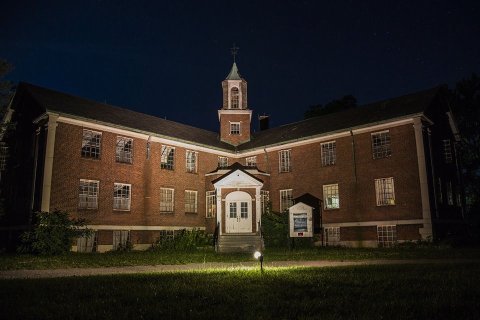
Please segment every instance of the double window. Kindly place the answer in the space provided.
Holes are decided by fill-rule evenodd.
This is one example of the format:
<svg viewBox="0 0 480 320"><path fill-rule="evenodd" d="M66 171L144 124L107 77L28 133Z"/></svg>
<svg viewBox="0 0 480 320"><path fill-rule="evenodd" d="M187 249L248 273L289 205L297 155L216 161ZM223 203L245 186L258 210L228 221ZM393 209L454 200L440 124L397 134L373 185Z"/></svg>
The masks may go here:
<svg viewBox="0 0 480 320"><path fill-rule="evenodd" d="M87 158L100 159L101 141L102 134L103 133L87 129L83 129L82 147L81 154L82 157Z"/></svg>
<svg viewBox="0 0 480 320"><path fill-rule="evenodd" d="M395 204L394 181L394 177L386 178L375 179L375 183L376 199L377 206L384 206L393 205Z"/></svg>
<svg viewBox="0 0 480 320"><path fill-rule="evenodd" d="M128 211L130 210L131 200L131 186L130 184L118 183L114 183L114 192L113 196L114 198L113 209L116 210Z"/></svg>
<svg viewBox="0 0 480 320"><path fill-rule="evenodd" d="M189 173L196 173L197 171L197 163L198 153L194 151L187 150L186 153L186 171Z"/></svg>
<svg viewBox="0 0 480 320"><path fill-rule="evenodd" d="M195 191L185 190L185 212L188 213L197 213L197 191Z"/></svg>
<svg viewBox="0 0 480 320"><path fill-rule="evenodd" d="M206 191L206 218L211 218L215 216L216 210L216 192L214 191Z"/></svg>
<svg viewBox="0 0 480 320"><path fill-rule="evenodd" d="M239 90L237 87L233 87L230 92L231 92L231 109L239 109L240 105L239 104Z"/></svg>
<svg viewBox="0 0 480 320"><path fill-rule="evenodd" d="M336 144L335 140L330 142L322 143L321 146L321 152L322 166L327 166L334 165L336 161Z"/></svg>
<svg viewBox="0 0 480 320"><path fill-rule="evenodd" d="M339 195L338 184L331 184L329 185L325 185L323 186L324 206L325 209L335 209L339 208Z"/></svg>
<svg viewBox="0 0 480 320"><path fill-rule="evenodd" d="M290 172L291 170L291 150L283 150L279 151L279 171L280 173L285 172Z"/></svg>
<svg viewBox="0 0 480 320"><path fill-rule="evenodd" d="M118 250L122 248L126 248L128 243L130 242L130 231L126 230L117 230L113 231L113 250Z"/></svg>
<svg viewBox="0 0 480 320"><path fill-rule="evenodd" d="M96 234L97 233L93 232L91 233L77 238L77 252L92 252L95 250L96 246Z"/></svg>
<svg viewBox="0 0 480 320"><path fill-rule="evenodd" d="M388 130L380 132L374 133L371 134L372 144L372 151L373 159L378 159L388 157L391 155L390 138L390 134Z"/></svg>
<svg viewBox="0 0 480 320"><path fill-rule="evenodd" d="M174 170L174 164L175 148L168 146L162 145L161 154L161 169Z"/></svg>
<svg viewBox="0 0 480 320"><path fill-rule="evenodd" d="M132 163L133 155L133 139L125 137L117 136L116 149L116 162L125 163Z"/></svg>
<svg viewBox="0 0 480 320"><path fill-rule="evenodd" d="M95 180L80 179L79 194L79 202L78 209L98 209L99 181Z"/></svg>
<svg viewBox="0 0 480 320"><path fill-rule="evenodd" d="M230 134L233 135L240 135L240 122L230 122Z"/></svg>
<svg viewBox="0 0 480 320"><path fill-rule="evenodd" d="M291 189L283 189L285 190L280 190L280 212L283 212L289 208L293 205L293 198L292 193L293 195L293 190Z"/></svg>
<svg viewBox="0 0 480 320"><path fill-rule="evenodd" d="M172 213L174 210L174 189L168 188L161 188L160 191L160 212L168 213Z"/></svg>

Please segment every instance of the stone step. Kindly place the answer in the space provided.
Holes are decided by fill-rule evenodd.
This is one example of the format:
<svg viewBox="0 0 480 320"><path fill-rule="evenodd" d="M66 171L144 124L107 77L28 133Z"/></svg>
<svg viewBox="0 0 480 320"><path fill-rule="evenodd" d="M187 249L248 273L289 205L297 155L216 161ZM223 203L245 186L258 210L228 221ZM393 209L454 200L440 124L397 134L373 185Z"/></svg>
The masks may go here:
<svg viewBox="0 0 480 320"><path fill-rule="evenodd" d="M257 250L261 250L263 246L262 240L260 236L255 234L245 234L247 235L239 234L234 235L224 235L220 236L217 249L220 252L253 252Z"/></svg>

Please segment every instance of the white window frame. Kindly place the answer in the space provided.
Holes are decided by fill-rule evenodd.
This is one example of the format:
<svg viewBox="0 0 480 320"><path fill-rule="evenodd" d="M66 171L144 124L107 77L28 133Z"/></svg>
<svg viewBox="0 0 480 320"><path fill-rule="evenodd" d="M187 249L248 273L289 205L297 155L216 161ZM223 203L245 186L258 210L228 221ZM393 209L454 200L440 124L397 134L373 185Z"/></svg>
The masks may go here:
<svg viewBox="0 0 480 320"><path fill-rule="evenodd" d="M206 218L211 218L215 217L216 213L216 191L214 190L212 191L206 191Z"/></svg>
<svg viewBox="0 0 480 320"><path fill-rule="evenodd" d="M279 191L280 195L280 204L279 208L281 213L282 213L293 205L293 189L284 189Z"/></svg>
<svg viewBox="0 0 480 320"><path fill-rule="evenodd" d="M393 247L397 242L397 234L396 225L381 225L377 226L377 243L379 247Z"/></svg>
<svg viewBox="0 0 480 320"><path fill-rule="evenodd" d="M253 157L248 157L245 159L245 163L247 167L256 167L257 165L257 157L255 156L251 156Z"/></svg>
<svg viewBox="0 0 480 320"><path fill-rule="evenodd" d="M395 205L395 196L394 179L392 176L387 178L383 178L375 179L376 206L384 206Z"/></svg>
<svg viewBox="0 0 480 320"><path fill-rule="evenodd" d="M218 167L220 168L224 168L228 167L228 157L220 156L218 158Z"/></svg>
<svg viewBox="0 0 480 320"><path fill-rule="evenodd" d="M338 209L340 208L339 193L339 189L338 184L329 184L327 185L323 185L324 208L325 210Z"/></svg>
<svg viewBox="0 0 480 320"><path fill-rule="evenodd" d="M452 147L450 139L444 139L443 141L442 139L443 145L443 151L444 159L445 163L449 164L452 163L453 159L452 152Z"/></svg>
<svg viewBox="0 0 480 320"><path fill-rule="evenodd" d="M270 194L268 190L260 190L261 204L261 213L264 214L269 212Z"/></svg>
<svg viewBox="0 0 480 320"><path fill-rule="evenodd" d="M240 91L238 87L232 87L230 90L230 109L240 109ZM235 91L235 95L234 93Z"/></svg>
<svg viewBox="0 0 480 320"><path fill-rule="evenodd" d="M240 135L241 133L241 122L230 122L230 135Z"/></svg>
<svg viewBox="0 0 480 320"><path fill-rule="evenodd" d="M160 212L165 213L173 213L174 211L174 207L175 199L174 195L175 191L173 188L160 188Z"/></svg>
<svg viewBox="0 0 480 320"><path fill-rule="evenodd" d="M191 173L197 173L198 156L198 152L189 150L187 150L186 153L186 172Z"/></svg>
<svg viewBox="0 0 480 320"><path fill-rule="evenodd" d="M336 141L328 141L330 142L321 143L321 152L322 166L328 166L335 165L336 161Z"/></svg>
<svg viewBox="0 0 480 320"><path fill-rule="evenodd" d="M102 132L92 130L88 129L83 129L82 138L82 143L81 154L82 158L96 159L100 159L101 155L101 148Z"/></svg>
<svg viewBox="0 0 480 320"><path fill-rule="evenodd" d="M389 157L391 156L391 139L389 130L385 130L383 131L382 131L371 133L372 153L373 160L374 159L379 159Z"/></svg>
<svg viewBox="0 0 480 320"><path fill-rule="evenodd" d="M113 250L117 250L121 246L126 247L127 243L130 242L130 230L114 230L113 233L113 241L112 246Z"/></svg>
<svg viewBox="0 0 480 320"><path fill-rule="evenodd" d="M339 246L340 244L341 238L340 227L328 227L324 228L324 242L325 246Z"/></svg>
<svg viewBox="0 0 480 320"><path fill-rule="evenodd" d="M82 236L83 237L77 237L77 252L94 252L96 249L97 239L96 232L91 232L90 234Z"/></svg>
<svg viewBox="0 0 480 320"><path fill-rule="evenodd" d="M161 163L160 165L161 169L170 170L174 170L175 166L175 147L170 146L166 145L162 145L161 152Z"/></svg>
<svg viewBox="0 0 480 320"><path fill-rule="evenodd" d="M130 211L131 205L131 199L132 189L131 184L121 183L114 183L113 204L113 210L118 211Z"/></svg>
<svg viewBox="0 0 480 320"><path fill-rule="evenodd" d="M127 163L132 164L133 162L133 139L128 137L118 136L117 135L116 150L116 162L121 163Z"/></svg>
<svg viewBox="0 0 480 320"><path fill-rule="evenodd" d="M279 171L280 173L289 172L291 171L291 149L286 149L288 150L280 150L279 153Z"/></svg>
<svg viewBox="0 0 480 320"><path fill-rule="evenodd" d="M91 210L98 209L99 184L99 180L94 180L80 179L79 188L79 200L78 209L87 209Z"/></svg>
<svg viewBox="0 0 480 320"><path fill-rule="evenodd" d="M198 212L197 207L198 198L197 196L198 192L193 190L185 190L185 213L196 213Z"/></svg>

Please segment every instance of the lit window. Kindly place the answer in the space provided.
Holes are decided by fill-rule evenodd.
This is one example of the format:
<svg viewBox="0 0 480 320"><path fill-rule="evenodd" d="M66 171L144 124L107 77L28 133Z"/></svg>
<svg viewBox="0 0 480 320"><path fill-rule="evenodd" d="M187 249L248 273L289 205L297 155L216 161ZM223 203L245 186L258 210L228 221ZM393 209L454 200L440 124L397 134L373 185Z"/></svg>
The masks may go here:
<svg viewBox="0 0 480 320"><path fill-rule="evenodd" d="M338 184L331 184L329 185L325 185L323 186L324 206L325 209L335 209L339 208L339 197Z"/></svg>
<svg viewBox="0 0 480 320"><path fill-rule="evenodd" d="M326 246L336 246L340 245L340 227L326 227L324 230L324 238L325 242L324 242Z"/></svg>
<svg viewBox="0 0 480 320"><path fill-rule="evenodd" d="M293 195L292 197L293 190L291 189L287 189L283 190L280 190L280 212L283 212L289 208L293 205Z"/></svg>
<svg viewBox="0 0 480 320"><path fill-rule="evenodd" d="M239 109L239 89L235 87L234 86L231 90L231 109Z"/></svg>
<svg viewBox="0 0 480 320"><path fill-rule="evenodd" d="M453 194L452 184L450 180L447 185L447 199L448 205L454 205Z"/></svg>
<svg viewBox="0 0 480 320"><path fill-rule="evenodd" d="M230 125L230 134L233 135L240 135L240 122L231 122Z"/></svg>
<svg viewBox="0 0 480 320"><path fill-rule="evenodd" d="M166 212L170 213L174 211L174 189L166 188L160 188L160 212Z"/></svg>
<svg viewBox="0 0 480 320"><path fill-rule="evenodd" d="M261 190L260 192L261 198L261 209L262 214L270 212L269 211L269 203L270 205L269 191L265 190Z"/></svg>
<svg viewBox="0 0 480 320"><path fill-rule="evenodd" d="M207 218L211 218L215 216L216 212L216 195L215 191L207 191L206 194L206 216Z"/></svg>
<svg viewBox="0 0 480 320"><path fill-rule="evenodd" d="M175 148L168 146L162 145L161 154L161 168L164 169L170 170L174 170L174 162Z"/></svg>
<svg viewBox="0 0 480 320"><path fill-rule="evenodd" d="M255 167L257 166L256 157L257 156L253 156L251 157L247 157L246 160L246 166L249 167Z"/></svg>
<svg viewBox="0 0 480 320"><path fill-rule="evenodd" d="M378 244L379 247L391 247L395 245L397 240L397 234L396 225L384 225L380 226L377 226L377 230Z"/></svg>
<svg viewBox="0 0 480 320"><path fill-rule="evenodd" d="M381 132L371 134L372 142L372 147L373 159L378 159L388 157L391 155L390 140L390 136L389 131L385 131Z"/></svg>
<svg viewBox="0 0 480 320"><path fill-rule="evenodd" d="M91 252L95 251L96 245L96 234L97 233L93 232L88 235L83 236L77 238L77 252Z"/></svg>
<svg viewBox="0 0 480 320"><path fill-rule="evenodd" d="M99 159L100 157L101 143L101 139L102 133L86 129L83 130L82 148L81 153L82 157L88 158Z"/></svg>
<svg viewBox="0 0 480 320"><path fill-rule="evenodd" d="M453 158L452 157L452 152L451 141L447 139L448 140L443 140L443 150L445 163L452 163Z"/></svg>
<svg viewBox="0 0 480 320"><path fill-rule="evenodd" d="M132 163L133 145L133 139L119 136L117 136L116 151L116 162L125 163Z"/></svg>
<svg viewBox="0 0 480 320"><path fill-rule="evenodd" d="M186 171L189 173L196 173L197 171L197 161L198 153L194 151L187 150L186 153Z"/></svg>
<svg viewBox="0 0 480 320"><path fill-rule="evenodd" d="M126 230L117 230L113 231L113 250L118 250L122 248L126 248L128 243L130 242L130 231Z"/></svg>
<svg viewBox="0 0 480 320"><path fill-rule="evenodd" d="M228 159L227 157L219 156L218 159L218 167L220 168L224 168L228 167Z"/></svg>
<svg viewBox="0 0 480 320"><path fill-rule="evenodd" d="M197 191L195 191L185 190L185 212L190 213L197 213Z"/></svg>
<svg viewBox="0 0 480 320"><path fill-rule="evenodd" d="M321 146L321 150L322 164L323 166L327 166L334 165L336 161L336 144L335 140L330 142L322 143Z"/></svg>
<svg viewBox="0 0 480 320"><path fill-rule="evenodd" d="M95 180L90 180L80 179L79 194L79 209L97 209L98 207L99 181Z"/></svg>
<svg viewBox="0 0 480 320"><path fill-rule="evenodd" d="M290 172L291 170L291 154L290 150L282 150L280 151L279 152L279 172Z"/></svg>
<svg viewBox="0 0 480 320"><path fill-rule="evenodd" d="M128 211L130 210L131 200L131 185L129 184L118 183L114 183L114 200L113 209L116 210L121 210Z"/></svg>
<svg viewBox="0 0 480 320"><path fill-rule="evenodd" d="M381 206L394 205L395 203L394 184L394 180L391 176L391 178L387 178L375 179L375 183L376 197L377 206Z"/></svg>

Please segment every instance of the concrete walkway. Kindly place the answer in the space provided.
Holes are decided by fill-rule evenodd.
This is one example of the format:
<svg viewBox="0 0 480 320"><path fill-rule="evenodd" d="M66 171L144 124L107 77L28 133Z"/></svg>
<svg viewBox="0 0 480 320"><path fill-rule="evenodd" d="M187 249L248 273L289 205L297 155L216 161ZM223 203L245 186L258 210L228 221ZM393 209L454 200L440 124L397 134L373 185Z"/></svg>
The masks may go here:
<svg viewBox="0 0 480 320"><path fill-rule="evenodd" d="M198 263L179 265L128 266L124 267L88 268L53 269L39 270L14 270L0 271L0 279L27 279L88 276L99 275L108 275L129 274L189 271L213 269L220 270L251 269L260 267L258 262L252 261L253 262L231 263ZM479 260L473 259L457 259L453 260L437 259L423 259L421 260L374 260L352 261L273 261L264 263L264 268L289 267L333 267L346 266L369 265L419 264L451 263L474 262L480 262Z"/></svg>

